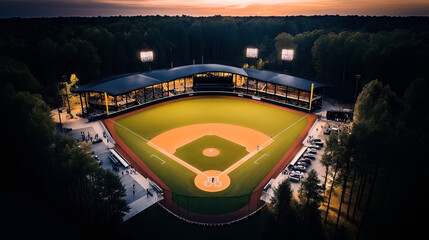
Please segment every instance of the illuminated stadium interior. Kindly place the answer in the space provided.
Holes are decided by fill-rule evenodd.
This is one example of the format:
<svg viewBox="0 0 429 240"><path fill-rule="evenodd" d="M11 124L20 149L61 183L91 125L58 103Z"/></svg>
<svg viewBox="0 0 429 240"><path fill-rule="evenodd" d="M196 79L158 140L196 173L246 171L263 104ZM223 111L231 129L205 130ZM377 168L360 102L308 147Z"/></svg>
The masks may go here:
<svg viewBox="0 0 429 240"><path fill-rule="evenodd" d="M327 86L317 82L302 78L276 72L246 68L239 68L216 64L199 64L139 73L123 74L87 84L71 91L80 95L82 114L88 118L104 116L142 105L155 101L165 100L182 96L212 93L232 95L266 101L284 105L305 111L309 111L311 87L314 83L314 87L311 110L321 108L323 91Z"/></svg>

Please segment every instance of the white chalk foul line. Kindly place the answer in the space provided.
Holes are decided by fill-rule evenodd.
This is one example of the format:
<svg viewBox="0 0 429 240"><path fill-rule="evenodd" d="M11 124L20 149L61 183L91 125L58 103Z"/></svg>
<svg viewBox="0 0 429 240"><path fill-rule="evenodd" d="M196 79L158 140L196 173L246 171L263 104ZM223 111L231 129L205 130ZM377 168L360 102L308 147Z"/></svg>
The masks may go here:
<svg viewBox="0 0 429 240"><path fill-rule="evenodd" d="M167 151L160 147L154 144L138 134L129 129L122 125L110 119L109 120L113 122L115 122L114 123L130 132L136 136L142 139L155 149L159 151L185 167L197 174L201 174L205 176L207 176L207 175L203 173L203 172L189 164L177 157L167 152Z"/></svg>
<svg viewBox="0 0 429 240"><path fill-rule="evenodd" d="M166 162L154 154L153 154L149 157L155 157L159 159L161 161L162 161L161 165L165 164Z"/></svg>
<svg viewBox="0 0 429 240"><path fill-rule="evenodd" d="M110 119L108 120L112 121L115 125L116 124L123 128L132 133L136 136L142 139L147 142L148 142L148 140L141 136L131 130L120 124Z"/></svg>
<svg viewBox="0 0 429 240"><path fill-rule="evenodd" d="M305 115L301 118L292 124L288 127L283 130L279 133L272 138L274 138L278 137L280 135L296 124L302 120L303 119L307 117L309 115L307 114Z"/></svg>
<svg viewBox="0 0 429 240"><path fill-rule="evenodd" d="M218 175L220 176L224 174L229 174L227 173L231 172L237 168L249 159L254 156L258 152L264 148L274 141L274 138L278 137L280 135L302 120L308 116L308 114L307 114L280 132L276 135L260 146L260 147L259 151L257 150L254 151L250 153L241 159L225 170L221 173ZM255 163L257 161L256 159Z"/></svg>
<svg viewBox="0 0 429 240"><path fill-rule="evenodd" d="M265 156L270 156L268 154L264 154L256 160L254 162L255 164L259 164L258 161L259 160Z"/></svg>

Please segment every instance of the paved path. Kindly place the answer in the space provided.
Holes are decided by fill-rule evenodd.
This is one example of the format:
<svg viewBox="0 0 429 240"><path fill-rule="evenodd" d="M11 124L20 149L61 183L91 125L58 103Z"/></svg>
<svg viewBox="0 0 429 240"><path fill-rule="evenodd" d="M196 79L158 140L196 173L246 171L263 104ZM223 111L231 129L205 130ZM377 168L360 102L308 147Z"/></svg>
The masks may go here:
<svg viewBox="0 0 429 240"><path fill-rule="evenodd" d="M72 130L66 133L76 138L77 140L82 141L81 132L84 132L87 137L88 133L93 137L97 134L102 139L102 143L93 144L92 149L102 162L101 168L112 170L111 171L117 174L125 188L126 192L126 196L124 198L130 208L130 212L124 216L124 221L126 221L150 206L163 199L162 195L157 193L155 189L149 184L150 180L144 177L133 169L132 168L126 169L120 166L119 171L114 171L111 163L109 159L110 152L109 149L115 147L111 140L107 140L109 136L103 138L103 132L105 131L100 121L88 122L87 119L80 118L78 119L69 120L63 124L63 128L71 128ZM149 190L151 194L147 194Z"/></svg>

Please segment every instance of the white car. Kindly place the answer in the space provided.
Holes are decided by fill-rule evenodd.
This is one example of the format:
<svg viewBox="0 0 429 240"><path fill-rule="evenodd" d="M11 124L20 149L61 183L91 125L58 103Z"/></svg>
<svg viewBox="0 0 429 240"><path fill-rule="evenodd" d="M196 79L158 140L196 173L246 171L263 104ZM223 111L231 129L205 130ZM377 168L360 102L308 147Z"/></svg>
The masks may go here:
<svg viewBox="0 0 429 240"><path fill-rule="evenodd" d="M317 154L317 150L313 148L308 148L307 151L308 154Z"/></svg>
<svg viewBox="0 0 429 240"><path fill-rule="evenodd" d="M301 172L305 172L307 168L306 166L298 165L294 165L292 168L292 170L301 171Z"/></svg>
<svg viewBox="0 0 429 240"><path fill-rule="evenodd" d="M301 177L305 174L303 172L299 171L291 171L289 175L294 176L299 176Z"/></svg>

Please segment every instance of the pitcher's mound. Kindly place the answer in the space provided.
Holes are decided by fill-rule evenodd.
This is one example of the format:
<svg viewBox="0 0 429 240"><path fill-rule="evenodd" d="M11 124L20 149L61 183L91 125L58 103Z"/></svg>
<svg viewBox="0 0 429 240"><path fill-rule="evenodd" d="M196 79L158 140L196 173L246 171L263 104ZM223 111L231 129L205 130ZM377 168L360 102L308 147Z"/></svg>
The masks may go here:
<svg viewBox="0 0 429 240"><path fill-rule="evenodd" d="M208 170L196 176L194 182L196 186L200 189L204 191L211 192L216 192L221 191L227 188L230 184L230 179L228 175L220 171L214 170Z"/></svg>
<svg viewBox="0 0 429 240"><path fill-rule="evenodd" d="M218 149L214 148L208 148L204 149L202 153L204 153L202 154L208 157L213 157L218 156L220 152L219 151Z"/></svg>

